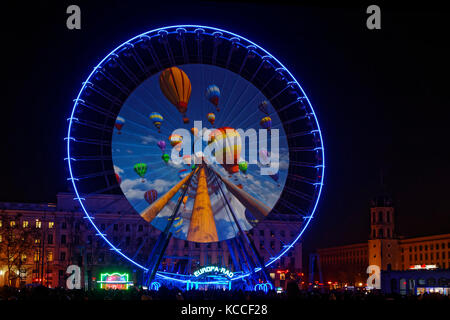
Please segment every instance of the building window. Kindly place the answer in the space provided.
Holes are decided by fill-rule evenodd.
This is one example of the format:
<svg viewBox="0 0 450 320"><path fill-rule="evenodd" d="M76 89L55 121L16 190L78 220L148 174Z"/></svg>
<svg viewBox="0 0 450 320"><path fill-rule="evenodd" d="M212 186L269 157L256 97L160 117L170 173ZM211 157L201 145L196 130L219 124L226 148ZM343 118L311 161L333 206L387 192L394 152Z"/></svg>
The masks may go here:
<svg viewBox="0 0 450 320"><path fill-rule="evenodd" d="M428 245L425 245L424 248L427 252L428 249Z"/></svg>
<svg viewBox="0 0 450 320"><path fill-rule="evenodd" d="M26 219L24 222L23 220L22 226L23 228L27 228L29 225L29 223Z"/></svg>
<svg viewBox="0 0 450 320"><path fill-rule="evenodd" d="M61 235L61 244L66 244L66 235Z"/></svg>
<svg viewBox="0 0 450 320"><path fill-rule="evenodd" d="M130 230L130 225L128 224L126 224L126 231L129 232Z"/></svg>
<svg viewBox="0 0 450 320"><path fill-rule="evenodd" d="M14 228L16 226L16 222L14 221L10 221L10 227Z"/></svg>
<svg viewBox="0 0 450 320"><path fill-rule="evenodd" d="M387 212L386 213L387 222L390 223L390 218L391 214L389 211Z"/></svg>
<svg viewBox="0 0 450 320"><path fill-rule="evenodd" d="M264 237L264 230L260 230L259 234L260 234L261 237Z"/></svg>
<svg viewBox="0 0 450 320"><path fill-rule="evenodd" d="M54 222L52 221L48 223L48 227L49 229L53 229L54 227Z"/></svg>
<svg viewBox="0 0 450 320"><path fill-rule="evenodd" d="M62 222L61 225L61 229L65 230L66 228L67 230L67 223L66 222Z"/></svg>
<svg viewBox="0 0 450 320"><path fill-rule="evenodd" d="M378 234L379 237L383 238L384 237L383 233L383 229L379 229Z"/></svg>
<svg viewBox="0 0 450 320"><path fill-rule="evenodd" d="M379 210L378 217L378 221L379 223L383 222L383 216L382 218L383 213L380 211Z"/></svg>
<svg viewBox="0 0 450 320"><path fill-rule="evenodd" d="M34 262L38 262L40 259L40 254L39 250L36 250L34 253L34 259L33 257Z"/></svg>
<svg viewBox="0 0 450 320"><path fill-rule="evenodd" d="M374 228L373 233L373 238L376 238L376 231Z"/></svg>
<svg viewBox="0 0 450 320"><path fill-rule="evenodd" d="M50 233L47 237L47 243L49 244L53 244L53 235L51 234Z"/></svg>
<svg viewBox="0 0 450 320"><path fill-rule="evenodd" d="M118 231L118 224L114 224L113 229L114 231Z"/></svg>
<svg viewBox="0 0 450 320"><path fill-rule="evenodd" d="M35 238L35 242L33 243L37 244L40 244L40 238Z"/></svg>
<svg viewBox="0 0 450 320"><path fill-rule="evenodd" d="M261 241L260 244L260 249L264 249L264 241Z"/></svg>
<svg viewBox="0 0 450 320"><path fill-rule="evenodd" d="M47 260L48 262L52 262L53 260L53 251L48 251L47 254Z"/></svg>
<svg viewBox="0 0 450 320"><path fill-rule="evenodd" d="M282 230L281 229L280 234L281 237L285 237L285 232L286 231Z"/></svg>
<svg viewBox="0 0 450 320"><path fill-rule="evenodd" d="M143 225L139 225L138 227L138 231L141 232L143 231Z"/></svg>
<svg viewBox="0 0 450 320"><path fill-rule="evenodd" d="M35 224L36 229L37 228L41 228L42 226L42 222L38 219L36 219Z"/></svg>

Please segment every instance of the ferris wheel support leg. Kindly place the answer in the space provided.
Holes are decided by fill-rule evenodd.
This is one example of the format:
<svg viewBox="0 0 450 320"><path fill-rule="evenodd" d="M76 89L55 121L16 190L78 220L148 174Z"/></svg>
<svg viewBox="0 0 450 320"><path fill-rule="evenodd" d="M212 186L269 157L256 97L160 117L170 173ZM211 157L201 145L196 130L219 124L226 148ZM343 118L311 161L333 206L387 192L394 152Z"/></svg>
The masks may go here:
<svg viewBox="0 0 450 320"><path fill-rule="evenodd" d="M253 242L242 229L238 220L231 205L228 200L221 186L216 179L220 191L227 205L235 223L238 228L238 236L237 238L244 254L248 262L252 269L252 278L255 271L255 267L259 266L261 272L266 282L271 282L264 265L264 262L261 258ZM224 180L216 171L212 169L211 172L216 178L222 180L227 187L230 186ZM246 249L246 244L251 250L253 254L256 259L256 263L248 253ZM244 239L246 243L243 243L242 238Z"/></svg>
<svg viewBox="0 0 450 320"><path fill-rule="evenodd" d="M151 253L147 262L147 272L144 273L144 278L143 283L149 287L153 280L154 280L155 276L172 235L170 231L174 220L178 216L180 207L183 199L189 187L188 187L183 190L182 196L178 200L177 204L171 215L165 228L160 235ZM191 182L192 178L197 172L198 170L194 171L196 172L191 173L188 177L186 184L189 186Z"/></svg>

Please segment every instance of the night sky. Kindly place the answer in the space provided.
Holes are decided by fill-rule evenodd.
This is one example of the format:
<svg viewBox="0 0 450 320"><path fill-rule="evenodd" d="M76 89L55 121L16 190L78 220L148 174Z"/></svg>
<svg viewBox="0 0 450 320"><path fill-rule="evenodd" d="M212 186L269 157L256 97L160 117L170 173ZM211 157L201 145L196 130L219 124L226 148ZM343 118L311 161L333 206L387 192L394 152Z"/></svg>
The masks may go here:
<svg viewBox="0 0 450 320"><path fill-rule="evenodd" d="M305 249L366 241L369 231L369 201L380 189L380 171L396 205L398 233L407 236L450 232L449 188L450 166L448 146L450 113L449 94L449 69L448 12L436 5L421 7L404 4L394 8L382 4L382 30L366 29L366 5L345 8L291 4L281 1L274 5L267 4L227 2L145 1L109 1L105 3L88 1L36 1L29 4L4 4L2 8L3 78L2 120L0 127L2 182L0 201L41 202L55 202L57 192L67 192L64 135L72 103L81 85L98 61L118 45L139 33L163 26L178 24L203 24L225 29L251 39L277 57L295 76L307 93L316 111L323 133L327 165L323 195L316 216L304 238ZM71 4L81 5L82 30L67 30L65 9Z"/></svg>

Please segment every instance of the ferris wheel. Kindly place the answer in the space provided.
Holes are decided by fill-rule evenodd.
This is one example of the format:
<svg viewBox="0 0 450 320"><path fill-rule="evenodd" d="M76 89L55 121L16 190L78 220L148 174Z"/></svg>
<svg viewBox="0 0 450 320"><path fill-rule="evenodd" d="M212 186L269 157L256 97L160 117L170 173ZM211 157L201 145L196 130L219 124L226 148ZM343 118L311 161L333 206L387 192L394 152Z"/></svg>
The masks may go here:
<svg viewBox="0 0 450 320"><path fill-rule="evenodd" d="M319 124L311 104L302 88L289 71L270 53L249 40L230 32L206 26L181 25L156 29L136 36L117 47L98 63L82 85L68 120L67 147L67 163L76 198L93 229L123 259L144 271L148 284L156 278L185 282L190 281L191 272L184 268L171 273L161 269L161 261L171 238L202 244L221 243L233 253L234 281L255 277L269 281L264 269L273 265L298 242L314 215L321 193L324 176L324 151ZM89 197L99 194L119 194L124 196L135 213L160 233L150 255L142 257L140 245L133 253L122 249L122 242L117 242L96 224L96 211L91 208ZM294 221L286 232L291 236L281 239L275 236L276 246L255 247L250 231L265 220ZM204 281L220 281L213 277Z"/></svg>

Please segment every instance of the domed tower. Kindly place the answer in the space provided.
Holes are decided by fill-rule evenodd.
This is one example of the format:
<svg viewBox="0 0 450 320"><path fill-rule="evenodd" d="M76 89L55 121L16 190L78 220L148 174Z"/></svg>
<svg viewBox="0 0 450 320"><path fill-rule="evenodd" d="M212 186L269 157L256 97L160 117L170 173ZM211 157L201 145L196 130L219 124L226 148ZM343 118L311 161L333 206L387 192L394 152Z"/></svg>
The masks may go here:
<svg viewBox="0 0 450 320"><path fill-rule="evenodd" d="M399 242L395 234L395 228L394 207L392 197L387 192L383 191L370 201L370 229L369 246L368 250L369 256L369 265L375 265L379 266L381 270L399 270Z"/></svg>

